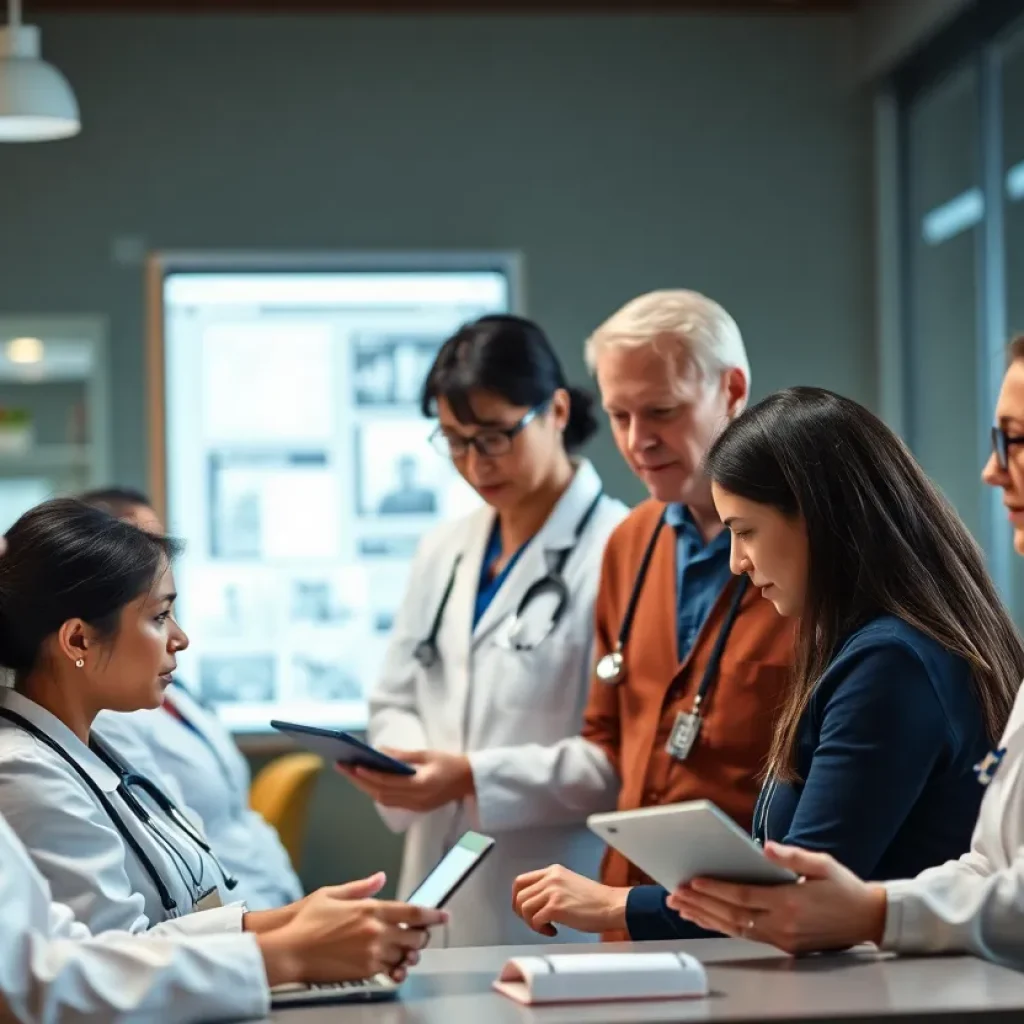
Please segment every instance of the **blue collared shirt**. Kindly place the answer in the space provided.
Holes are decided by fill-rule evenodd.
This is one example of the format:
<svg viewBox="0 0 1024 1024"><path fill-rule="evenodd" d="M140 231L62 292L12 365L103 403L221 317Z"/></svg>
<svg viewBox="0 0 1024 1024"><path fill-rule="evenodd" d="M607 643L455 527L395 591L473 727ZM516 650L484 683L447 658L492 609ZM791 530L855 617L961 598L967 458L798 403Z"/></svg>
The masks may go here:
<svg viewBox="0 0 1024 1024"><path fill-rule="evenodd" d="M482 562L474 611L473 628L475 628L516 564L527 545L522 545L513 555L500 572L491 577L491 568L501 555L501 544L500 523L496 516Z"/></svg>
<svg viewBox="0 0 1024 1024"><path fill-rule="evenodd" d="M676 569L677 641L679 662L684 661L693 646L718 597L732 577L729 566L730 546L729 530L724 530L708 543L705 542L688 508L680 503L667 506L665 522L676 531Z"/></svg>

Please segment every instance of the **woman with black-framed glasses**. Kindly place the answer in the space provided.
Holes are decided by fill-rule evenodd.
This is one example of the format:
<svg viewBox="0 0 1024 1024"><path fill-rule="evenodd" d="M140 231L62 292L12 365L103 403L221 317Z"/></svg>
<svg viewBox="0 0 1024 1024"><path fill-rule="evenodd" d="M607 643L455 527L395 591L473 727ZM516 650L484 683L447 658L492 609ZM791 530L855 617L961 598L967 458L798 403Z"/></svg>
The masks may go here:
<svg viewBox="0 0 1024 1024"><path fill-rule="evenodd" d="M374 799L390 828L408 833L399 891L407 893L467 827L501 835L493 853L453 899L448 945L501 944L544 941L518 918L506 896L515 877L527 869L559 861L587 874L597 869L602 847L583 825L587 812L613 806L617 782L608 764L595 762L589 777L565 779L564 744L577 741L588 688L593 642L593 610L605 541L627 510L606 494L594 466L576 454L596 430L591 394L569 385L550 343L536 323L514 316L488 316L463 327L443 345L423 387L422 411L439 422L431 440L483 500L484 507L427 535L417 554L380 677L370 699L369 739L417 768L411 778L357 769L343 773Z"/></svg>

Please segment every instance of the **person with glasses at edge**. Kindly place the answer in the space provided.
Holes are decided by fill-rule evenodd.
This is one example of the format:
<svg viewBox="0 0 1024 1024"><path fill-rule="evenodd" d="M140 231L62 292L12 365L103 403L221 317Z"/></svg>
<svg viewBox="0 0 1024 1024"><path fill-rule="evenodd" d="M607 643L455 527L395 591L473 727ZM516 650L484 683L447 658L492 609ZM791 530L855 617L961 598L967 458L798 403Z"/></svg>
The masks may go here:
<svg viewBox="0 0 1024 1024"><path fill-rule="evenodd" d="M713 504L703 458L716 437L746 406L750 383L750 365L738 324L722 306L698 292L674 289L651 292L629 302L595 330L586 343L585 359L595 375L619 452L650 494L613 533L607 545L596 605L597 662L581 735L567 748L565 777L581 779L610 764L621 784L616 808L630 810L699 799L712 800L745 828L751 827L761 771L772 739L776 712L789 676L793 654L792 629L753 588L742 586L730 573L728 533ZM606 940L665 938L664 893L618 851L608 850L598 879L559 862L522 874L511 893L512 904L531 926L547 936L570 929L601 933ZM709 934L672 914L671 937L702 938Z"/></svg>
<svg viewBox="0 0 1024 1024"><path fill-rule="evenodd" d="M210 845L238 884L232 895L254 910L278 907L300 898L304 891L276 830L249 806L250 770L247 762L222 721L176 676L165 690L160 707L124 713L101 711L94 724L97 735L144 774L150 775L200 818ZM80 500L151 533L162 536L165 530L147 495L131 488L108 487L81 494Z"/></svg>
<svg viewBox="0 0 1024 1024"><path fill-rule="evenodd" d="M766 843L766 856L800 876L800 882L775 888L731 885L701 878L671 894L669 908L691 921L699 921L731 935L744 935L794 953L840 950L867 942L900 954L970 954L1024 971L1024 692L1018 687L1022 671L1017 634L984 572L982 556L953 512L906 506L908 549L920 550L923 537L936 532L970 552L971 572L934 565L930 584L919 571L905 574L910 599L921 589L938 590L939 600L950 600L952 615L922 617L927 606L917 603L916 613L970 654L974 688L985 701L985 722L991 745L974 767L974 802L981 802L968 851L915 874L868 882L829 854L800 843ZM981 474L985 484L1001 490L1016 553L1024 556L1024 336L1011 343L1009 364L996 406L992 453ZM717 469L722 472L736 457L754 459L758 453L728 450L743 445L740 435L719 456ZM938 813L958 813L962 806L949 804ZM949 729L964 728L964 720L949 719ZM887 683L901 687L905 680L895 675Z"/></svg>
<svg viewBox="0 0 1024 1024"><path fill-rule="evenodd" d="M494 315L466 324L444 343L425 381L422 412L439 420L432 439L486 504L462 519L443 524L421 541L379 678L370 696L369 740L417 769L413 776L388 775L360 768L340 770L375 801L387 826L406 835L399 894L405 894L468 828L497 836L496 849L452 900L453 919L443 942L459 946L543 941L524 926L502 898L519 872L559 857L585 872L597 867L601 846L582 823L589 812L605 806L617 783L610 765L596 762L580 777L566 777L564 743L579 733L593 656L593 609L603 548L609 533L626 514L625 505L606 494L595 468L577 453L597 429L589 393L569 385L549 340L536 324L516 316Z"/></svg>

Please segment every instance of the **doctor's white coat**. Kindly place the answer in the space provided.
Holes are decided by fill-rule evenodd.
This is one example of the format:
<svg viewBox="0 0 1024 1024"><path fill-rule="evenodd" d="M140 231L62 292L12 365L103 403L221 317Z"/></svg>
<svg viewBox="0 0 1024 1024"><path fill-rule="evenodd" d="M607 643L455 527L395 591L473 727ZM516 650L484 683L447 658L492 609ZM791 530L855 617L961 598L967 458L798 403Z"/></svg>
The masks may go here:
<svg viewBox="0 0 1024 1024"><path fill-rule="evenodd" d="M0 1019L6 1020L5 1007L20 1021L50 1024L65 1020L107 1022L112 1020L161 1021L165 1024L262 1018L269 1008L269 994L263 960L253 934L206 935L200 939L183 934L178 921L167 922L142 935L111 931L94 937L65 904L52 903L49 887L8 825L0 815Z"/></svg>
<svg viewBox="0 0 1024 1024"><path fill-rule="evenodd" d="M181 802L201 820L207 841L229 875L238 882L229 899L244 901L251 911L279 907L302 897L302 887L275 829L249 806L250 772L246 760L217 716L199 704L186 688L176 682L168 688L164 700L174 706L189 725L162 708L125 713L100 712L92 729L107 746L142 773L157 771L156 781L173 799L180 793Z"/></svg>
<svg viewBox="0 0 1024 1024"><path fill-rule="evenodd" d="M136 788L133 792L150 814L151 828L140 822L118 791L119 777L84 743L51 713L9 688L0 688L0 705L27 720L69 754L104 795L154 867L176 907L166 908L155 884L90 787L68 763L48 745L9 720L0 717L0 813L21 841L58 902L67 904L79 920L94 932L113 930L141 932L161 922L173 920L181 932L240 932L244 907L230 903L217 862L187 838L154 803ZM195 900L210 887L218 887L225 906L199 914L192 913Z"/></svg>
<svg viewBox="0 0 1024 1024"><path fill-rule="evenodd" d="M370 701L369 738L373 744L411 750L430 749L469 754L477 797L423 814L378 807L388 826L407 833L398 895L406 897L467 828L495 835L496 847L449 904L452 917L443 942L451 946L544 942L512 912L511 887L517 874L556 863L594 878L603 848L583 822L590 812L614 809L619 781L603 752L579 736L592 670L594 605L606 539L628 512L622 503L604 495L563 571L572 598L556 630L531 651L510 651L494 642L528 587L545 575L552 556L573 546L575 529L602 487L596 472L585 459L546 523L523 552L474 630L472 620L482 561L495 518L489 506L437 529L424 540L414 561L405 598L396 620L382 672ZM416 645L427 637L457 556L462 556L439 633L437 662L426 670L413 658ZM558 938L563 941L592 939L563 929Z"/></svg>

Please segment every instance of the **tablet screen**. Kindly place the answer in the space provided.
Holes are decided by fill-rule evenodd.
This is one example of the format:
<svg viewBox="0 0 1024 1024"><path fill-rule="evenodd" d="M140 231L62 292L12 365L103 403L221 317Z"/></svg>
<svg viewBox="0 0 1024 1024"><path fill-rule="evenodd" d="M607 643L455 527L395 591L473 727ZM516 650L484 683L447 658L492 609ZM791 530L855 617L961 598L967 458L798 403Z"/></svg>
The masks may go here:
<svg viewBox="0 0 1024 1024"><path fill-rule="evenodd" d="M492 847L494 841L475 833L467 833L442 859L411 895L408 902L415 905L431 908L440 908Z"/></svg>

